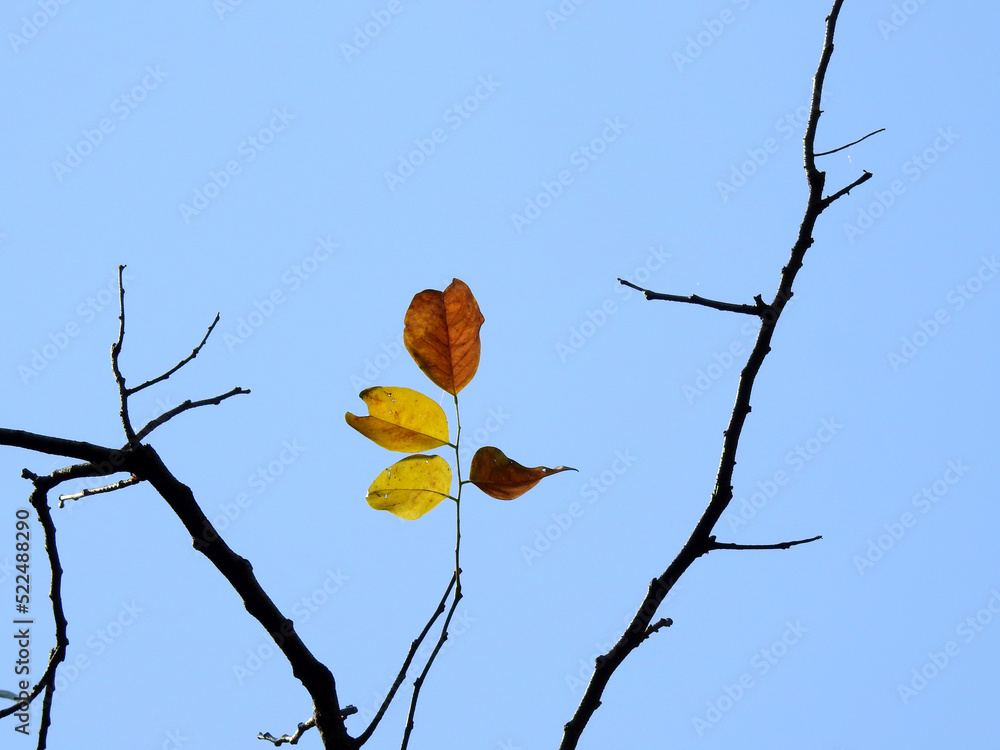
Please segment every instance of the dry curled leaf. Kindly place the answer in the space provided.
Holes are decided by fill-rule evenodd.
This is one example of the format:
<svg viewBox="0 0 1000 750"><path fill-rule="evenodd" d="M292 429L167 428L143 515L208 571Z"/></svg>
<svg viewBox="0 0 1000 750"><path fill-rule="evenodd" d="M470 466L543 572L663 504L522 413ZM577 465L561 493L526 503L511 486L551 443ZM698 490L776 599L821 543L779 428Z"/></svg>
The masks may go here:
<svg viewBox="0 0 1000 750"><path fill-rule="evenodd" d="M528 468L512 460L496 447L487 446L479 449L473 457L470 470L470 481L489 496L503 500L515 499L529 490L545 477L568 470L577 471L571 467L559 466L554 468L540 467Z"/></svg>

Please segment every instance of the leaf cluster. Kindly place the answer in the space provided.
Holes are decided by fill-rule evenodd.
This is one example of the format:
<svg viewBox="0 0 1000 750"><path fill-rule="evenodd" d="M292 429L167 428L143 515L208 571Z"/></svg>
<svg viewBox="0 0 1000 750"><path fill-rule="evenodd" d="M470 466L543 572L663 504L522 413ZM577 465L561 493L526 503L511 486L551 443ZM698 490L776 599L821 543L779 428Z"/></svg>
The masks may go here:
<svg viewBox="0 0 1000 750"><path fill-rule="evenodd" d="M457 456L461 429L458 414L458 394L474 377L478 369L481 350L480 330L485 319L470 288L462 280L455 279L444 291L424 290L413 297L404 317L404 344L411 357L432 382L454 397L457 428L455 443L451 442L447 415L438 402L424 394L408 388L376 386L363 390L359 395L368 407L368 416L344 415L348 424L383 448L399 452L424 451L446 446L454 448ZM414 521L433 509L445 498L459 499L451 495L452 467L442 456L421 454L408 456L385 469L368 488L367 501L372 508L387 511L401 518ZM545 477L571 469L565 466L528 468L507 457L498 447L485 446L478 449L471 462L468 482L490 496L502 500L515 499L529 490Z"/></svg>

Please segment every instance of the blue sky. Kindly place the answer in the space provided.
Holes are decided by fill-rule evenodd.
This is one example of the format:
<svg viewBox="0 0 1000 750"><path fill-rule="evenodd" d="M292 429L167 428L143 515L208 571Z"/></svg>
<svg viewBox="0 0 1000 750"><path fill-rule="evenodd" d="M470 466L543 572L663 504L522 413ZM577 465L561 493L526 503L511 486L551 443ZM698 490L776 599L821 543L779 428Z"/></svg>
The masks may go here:
<svg viewBox="0 0 1000 750"><path fill-rule="evenodd" d="M197 343L218 311L222 320L197 361L132 404L138 424L182 402L246 386L253 394L187 414L156 430L149 440L333 672L342 698L369 717L446 586L452 567L454 514L446 503L415 523L369 509L363 496L377 473L397 459L348 428L342 414L364 410L357 392L370 385L404 386L441 396L400 347L403 314L414 293L463 279L486 315L480 371L461 395L464 456L489 443L526 465L573 465L512 503L463 494L463 586L455 630L424 689L411 748L554 748L575 708L594 657L608 648L693 528L710 496L739 371L756 334L747 317L643 299L614 281L622 276L660 291L742 302L773 294L806 203L800 141L829 2L685 3L517 2L488 7L395 0L334 6L200 0L150 7L16 0L0 13L3 40L0 243L3 268L2 425L110 445L124 443L108 352L117 332L116 267L126 263L128 330L121 366L133 385L171 367ZM723 542L770 543L822 534L823 541L784 552L716 552L696 563L660 610L675 623L649 640L616 674L580 747L895 747L996 744L1000 602L996 452L998 288L995 195L996 11L983 5L848 0L842 12L816 147L825 151L884 127L886 132L821 160L831 192L870 170L875 177L825 212L755 389L735 477L735 501L715 532ZM148 486L75 502L57 514L71 646L55 702L52 748L104 736L131 748L250 746L257 731L289 732L309 715L309 699L257 624ZM58 461L9 449L0 452L0 504L7 519L0 588L13 614L13 524L29 493L19 469L52 470ZM43 551L35 525L32 666L40 673L51 641ZM397 747L406 713L398 702L369 747ZM16 653L9 641L0 654L0 688L10 689Z"/></svg>

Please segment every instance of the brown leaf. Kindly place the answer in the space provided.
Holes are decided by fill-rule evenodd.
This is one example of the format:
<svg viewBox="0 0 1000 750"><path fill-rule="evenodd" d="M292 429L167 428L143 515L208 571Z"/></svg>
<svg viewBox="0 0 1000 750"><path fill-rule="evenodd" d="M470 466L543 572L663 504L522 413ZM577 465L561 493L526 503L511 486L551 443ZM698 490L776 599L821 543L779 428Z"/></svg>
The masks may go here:
<svg viewBox="0 0 1000 750"><path fill-rule="evenodd" d="M491 497L503 500L509 500L517 498L532 488L542 479L553 474L569 470L577 470L563 465L553 468L542 467L528 468L510 459L498 448L487 446L479 449L473 457L470 470L470 481Z"/></svg>
<svg viewBox="0 0 1000 750"><path fill-rule="evenodd" d="M444 291L426 290L415 295L405 315L404 344L416 363L432 382L454 396L472 380L479 365L481 345L479 331L484 319L477 302L468 286L460 280L455 279Z"/></svg>

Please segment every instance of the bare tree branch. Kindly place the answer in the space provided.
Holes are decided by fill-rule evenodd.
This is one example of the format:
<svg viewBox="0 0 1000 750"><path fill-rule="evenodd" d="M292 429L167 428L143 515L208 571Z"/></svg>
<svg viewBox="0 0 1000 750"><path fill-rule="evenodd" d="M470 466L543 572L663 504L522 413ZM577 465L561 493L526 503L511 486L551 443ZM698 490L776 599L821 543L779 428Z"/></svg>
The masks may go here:
<svg viewBox="0 0 1000 750"><path fill-rule="evenodd" d="M257 737L258 739L272 742L277 748L284 744L288 744L295 745L305 732L316 725L314 716L298 725L296 731L291 735L284 735L280 737L275 737L267 732L258 733ZM343 708L341 713L343 718L356 713L358 709L354 705L350 705Z"/></svg>
<svg viewBox="0 0 1000 750"><path fill-rule="evenodd" d="M48 664L43 674L26 698L16 705L0 711L0 718L23 710L44 690L37 745L38 750L44 750L47 742L47 734L51 721L51 708L56 668L64 660L68 643L67 626L61 595L62 570L56 540L56 531L47 501L47 492L61 481L51 476L39 476L26 469L22 473L23 477L32 481L33 485L30 500L43 530L44 544L50 567L50 592L55 630L55 647L50 651Z"/></svg>
<svg viewBox="0 0 1000 750"><path fill-rule="evenodd" d="M138 441L133 430L129 416L127 403L129 392L126 386L125 379L120 370L119 359L122 349L125 331L125 292L123 278L124 265L119 265L118 269L119 283L119 300L120 304L119 325L119 333L117 341L113 345L111 351L112 368L118 388L120 401L120 415L126 435L128 445L133 446L137 445Z"/></svg>
<svg viewBox="0 0 1000 750"><path fill-rule="evenodd" d="M433 624L444 611L446 602L456 582L454 573L436 609L418 636L412 643L405 659L390 690L384 699L379 709L367 728L356 739L359 747L365 744L371 737L395 696L395 695L405 678L410 665L420 646Z"/></svg>
<svg viewBox="0 0 1000 750"><path fill-rule="evenodd" d="M289 662L295 677L301 681L313 700L313 716L326 750L354 750L356 743L347 733L333 675L328 668L311 653L295 630L293 622L282 614L254 576L250 562L230 549L198 505L191 490L174 477L150 445L141 445L127 457L126 468L152 485L167 502L191 535L195 549L203 553L223 575L240 596L248 613L262 625Z"/></svg>
<svg viewBox="0 0 1000 750"><path fill-rule="evenodd" d="M257 740L266 740L269 742L273 742L275 747L280 747L286 743L290 745L295 745L299 744L299 739L305 734L307 729L312 729L316 724L316 718L310 717L296 727L294 734L284 734L277 738L269 732L260 732L257 736Z"/></svg>
<svg viewBox="0 0 1000 750"><path fill-rule="evenodd" d="M810 114L804 141L804 164L809 190L804 216L788 262L782 270L776 294L765 315L755 344L741 373L734 408L727 428L724 433L723 448L715 487L708 505L691 535L677 556L663 573L651 582L646 595L632 620L620 638L608 652L597 659L594 672L576 711L564 728L561 750L575 749L585 727L600 705L604 691L611 677L623 662L647 637L651 628L650 623L658 608L675 583L698 557L711 551L714 540L710 533L733 498L732 479L736 461L736 454L745 421L751 410L750 399L755 379L769 350L775 326L792 295L792 286L805 254L813 242L812 233L818 217L829 203L845 191L841 191L829 200L822 197L826 174L815 169L814 141L821 111L820 106L825 76L834 47L833 42L836 24L843 0L835 0L827 18L823 50L814 80ZM871 176L866 172L854 186Z"/></svg>
<svg viewBox="0 0 1000 750"><path fill-rule="evenodd" d="M618 282L643 293L647 300L662 300L700 305L719 310L757 316L762 316L762 310L760 305L735 304L708 299L695 295L684 296L654 292L638 286L630 281L619 278Z"/></svg>
<svg viewBox="0 0 1000 750"><path fill-rule="evenodd" d="M315 726L315 721L312 717L305 722L299 724L295 732L291 735L283 735L280 737L275 737L267 732L257 734L258 739L272 742L275 747L279 747L283 744L295 745L304 733L307 730Z"/></svg>
<svg viewBox="0 0 1000 750"><path fill-rule="evenodd" d="M868 134L857 140L835 149L814 154L817 157L833 154L857 144L870 137L885 130L885 128L881 128Z"/></svg>
<svg viewBox="0 0 1000 750"><path fill-rule="evenodd" d="M66 500L75 500L92 495L110 492L137 484L141 481L138 477L132 475L129 477L110 484L95 488L85 488L84 490L70 494L59 495L57 499L60 509Z"/></svg>
<svg viewBox="0 0 1000 750"><path fill-rule="evenodd" d="M141 441L155 429L179 414L191 409L209 405L218 405L224 400L236 395L248 395L252 391L239 387L235 387L230 391L218 396L198 401L185 400L182 404L162 414L145 425L136 435L137 440Z"/></svg>
<svg viewBox="0 0 1000 750"><path fill-rule="evenodd" d="M0 444L48 454L78 459L92 465L97 469L108 468L104 474L114 473L118 471L126 471L123 467L125 453L121 450L112 449L81 441L76 441L6 428L0 428Z"/></svg>
<svg viewBox="0 0 1000 750"><path fill-rule="evenodd" d="M662 618L656 622L650 625L644 633L644 639L652 635L661 629L672 625L674 621L670 618Z"/></svg>
<svg viewBox="0 0 1000 750"><path fill-rule="evenodd" d="M793 546L809 543L822 539L821 534L807 539L770 544L756 545L725 543L715 541L715 537L710 537L709 549L748 550L770 550L787 549Z"/></svg>
<svg viewBox="0 0 1000 750"><path fill-rule="evenodd" d="M852 189L872 178L872 174L865 170L862 176L857 179L849 185L824 199L823 204L823 209L824 209L836 200L844 195L848 194Z"/></svg>
<svg viewBox="0 0 1000 750"><path fill-rule="evenodd" d="M195 358L203 347L220 319L218 312L200 343L195 347L189 355L172 368L159 376L128 390L129 395L134 394L148 387L168 379L169 377Z"/></svg>
<svg viewBox="0 0 1000 750"><path fill-rule="evenodd" d="M22 431L0 428L0 444L74 458L89 463L60 470L60 481L71 476L128 472L151 484L166 501L191 534L195 548L204 554L226 578L241 597L247 610L267 631L289 662L296 677L301 681L313 700L314 717L325 748L332 750L355 750L357 744L347 733L332 674L308 649L295 631L293 623L281 613L254 576L249 562L229 548L199 507L190 489L171 474L151 446L143 445L117 450L82 442L50 437Z"/></svg>
<svg viewBox="0 0 1000 750"><path fill-rule="evenodd" d="M451 620L462 597L460 582L456 582L454 597L445 619L438 639L423 669L414 682L413 689L401 746L401 750L406 750L414 725L415 712L421 688L436 658L448 637L448 631Z"/></svg>

